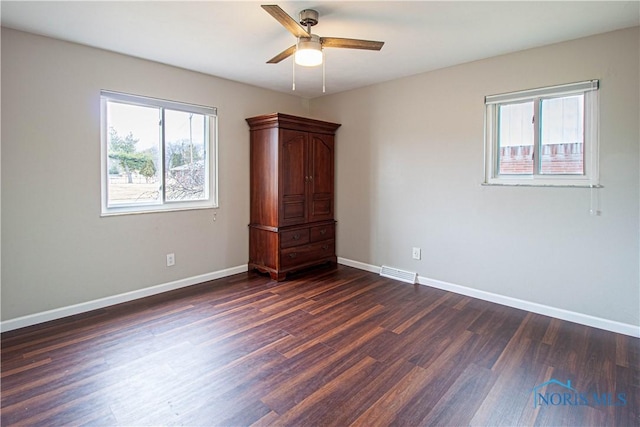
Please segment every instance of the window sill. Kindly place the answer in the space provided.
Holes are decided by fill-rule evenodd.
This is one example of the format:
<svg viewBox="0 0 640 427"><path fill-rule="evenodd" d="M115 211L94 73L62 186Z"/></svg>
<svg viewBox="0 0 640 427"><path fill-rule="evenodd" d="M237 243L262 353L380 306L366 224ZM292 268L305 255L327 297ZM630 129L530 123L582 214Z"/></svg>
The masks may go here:
<svg viewBox="0 0 640 427"><path fill-rule="evenodd" d="M121 209L111 209L107 211L102 211L100 215L102 217L107 217L127 215L133 215L146 214L161 213L182 211L197 210L204 210L211 209L215 210L219 208L217 205L202 205L198 206L178 206L167 208L157 209L159 208L151 209L129 209L125 208Z"/></svg>
<svg viewBox="0 0 640 427"><path fill-rule="evenodd" d="M494 183L484 182L479 185L484 186L509 187L547 187L570 188L605 188L599 184L562 184L552 183L534 182L528 183L518 182L510 183L506 182Z"/></svg>

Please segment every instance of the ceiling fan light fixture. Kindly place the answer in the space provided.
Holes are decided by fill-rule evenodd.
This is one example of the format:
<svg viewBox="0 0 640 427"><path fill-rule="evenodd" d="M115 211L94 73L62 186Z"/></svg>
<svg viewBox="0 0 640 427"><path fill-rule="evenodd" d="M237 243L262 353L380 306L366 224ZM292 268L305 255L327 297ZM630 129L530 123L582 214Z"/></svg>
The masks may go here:
<svg viewBox="0 0 640 427"><path fill-rule="evenodd" d="M322 45L321 45L319 37L312 34L310 38L301 38L299 39L294 57L295 63L302 66L311 67L320 65L323 61Z"/></svg>

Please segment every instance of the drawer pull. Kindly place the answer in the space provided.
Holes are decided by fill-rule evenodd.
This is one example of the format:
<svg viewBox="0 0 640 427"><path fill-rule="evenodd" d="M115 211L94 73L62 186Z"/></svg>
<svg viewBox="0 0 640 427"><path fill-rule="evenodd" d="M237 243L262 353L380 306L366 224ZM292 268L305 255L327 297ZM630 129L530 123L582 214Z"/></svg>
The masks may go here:
<svg viewBox="0 0 640 427"><path fill-rule="evenodd" d="M300 234L296 234L292 236L293 240L299 240L300 238Z"/></svg>
<svg viewBox="0 0 640 427"><path fill-rule="evenodd" d="M325 235L327 230L325 229L321 229L320 232L321 235Z"/></svg>
<svg viewBox="0 0 640 427"><path fill-rule="evenodd" d="M295 253L290 253L289 256L291 258L295 258L297 257L297 253L293 252Z"/></svg>
<svg viewBox="0 0 640 427"><path fill-rule="evenodd" d="M330 247L327 245L323 245L322 248L324 250L326 250Z"/></svg>

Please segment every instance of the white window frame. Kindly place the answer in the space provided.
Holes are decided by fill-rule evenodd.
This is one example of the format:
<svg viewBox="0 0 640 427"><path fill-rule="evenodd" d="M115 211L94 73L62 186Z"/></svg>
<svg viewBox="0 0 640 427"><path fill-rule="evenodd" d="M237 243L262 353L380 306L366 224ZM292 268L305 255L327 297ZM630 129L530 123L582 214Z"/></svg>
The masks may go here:
<svg viewBox="0 0 640 427"><path fill-rule="evenodd" d="M209 209L218 208L218 134L217 111L215 107L204 106L135 95L105 90L101 90L100 94L101 118L101 216L105 216L199 209ZM208 144L206 151L205 173L208 179L204 199L187 201L165 201L163 193L158 201L140 204L109 206L108 201L108 148L109 142L108 131L107 102L112 101L128 104L180 111L208 116ZM161 133L161 159L159 167L159 174L164 184L164 152L165 148L164 129Z"/></svg>
<svg viewBox="0 0 640 427"><path fill-rule="evenodd" d="M558 186L563 187L599 187L599 80L594 80L488 96L485 97L485 159L484 163L485 179L482 185ZM580 175L568 175L540 174L539 170L540 124L540 100L562 96L578 95L584 93L584 173ZM521 102L533 102L536 127L534 145L534 173L529 175L499 175L498 170L499 155L498 126L499 106Z"/></svg>

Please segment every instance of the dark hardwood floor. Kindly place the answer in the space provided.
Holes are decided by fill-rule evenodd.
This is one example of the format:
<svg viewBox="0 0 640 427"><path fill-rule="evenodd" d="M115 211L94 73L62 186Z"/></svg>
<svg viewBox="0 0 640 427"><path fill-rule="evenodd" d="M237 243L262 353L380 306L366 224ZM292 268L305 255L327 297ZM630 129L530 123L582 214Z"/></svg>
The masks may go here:
<svg viewBox="0 0 640 427"><path fill-rule="evenodd" d="M406 284L340 265L337 269L322 268L290 276L290 280L278 283L255 273L247 273L84 314L2 334L1 397L1 425L60 425L327 426L373 426L468 425L491 426L549 425L558 426L638 426L640 422L640 340L422 286Z"/></svg>

